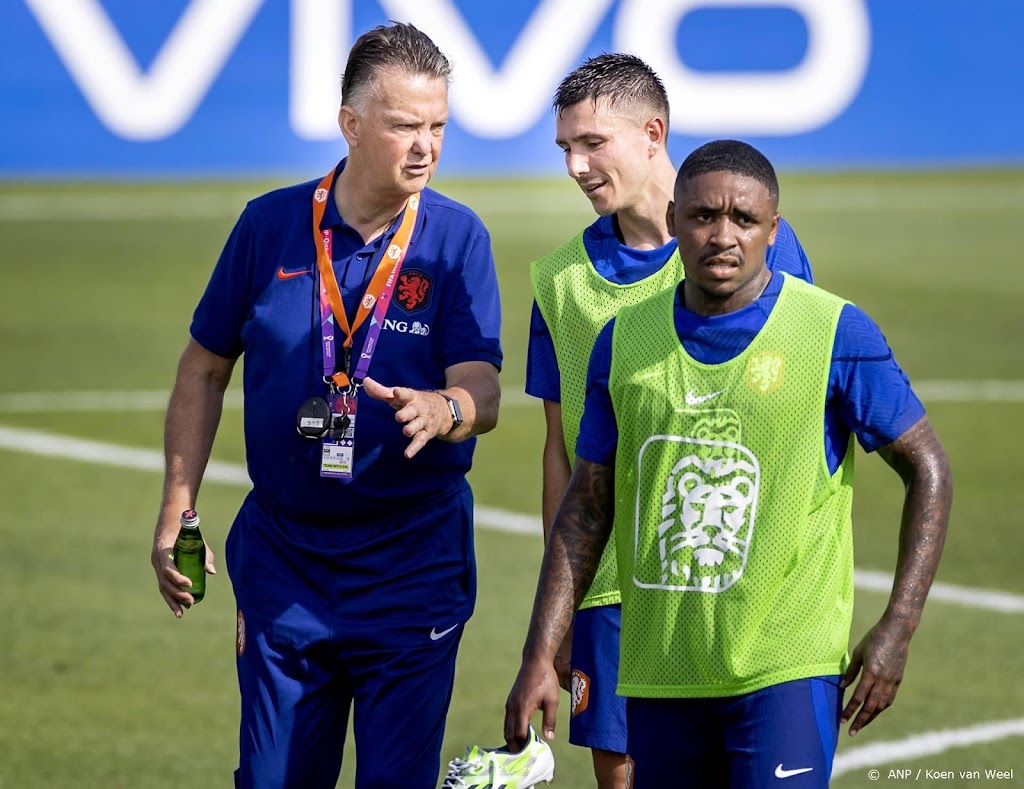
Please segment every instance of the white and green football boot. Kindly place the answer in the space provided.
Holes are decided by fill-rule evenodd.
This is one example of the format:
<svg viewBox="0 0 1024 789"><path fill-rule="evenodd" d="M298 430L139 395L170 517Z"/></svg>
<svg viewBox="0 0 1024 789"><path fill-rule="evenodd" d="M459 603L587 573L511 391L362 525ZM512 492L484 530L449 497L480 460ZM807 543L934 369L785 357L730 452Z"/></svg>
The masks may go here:
<svg viewBox="0 0 1024 789"><path fill-rule="evenodd" d="M529 789L542 782L550 782L554 774L554 757L548 744L539 737L531 725L526 746L520 752L510 752L506 747L490 749L477 746L467 746L465 757L451 761L442 789Z"/></svg>

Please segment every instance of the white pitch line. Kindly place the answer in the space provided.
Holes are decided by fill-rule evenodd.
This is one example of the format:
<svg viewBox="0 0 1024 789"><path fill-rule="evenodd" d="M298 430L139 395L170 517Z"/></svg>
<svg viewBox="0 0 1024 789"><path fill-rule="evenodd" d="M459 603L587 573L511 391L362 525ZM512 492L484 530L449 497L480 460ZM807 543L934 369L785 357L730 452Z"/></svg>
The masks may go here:
<svg viewBox="0 0 1024 789"><path fill-rule="evenodd" d="M920 734L898 741L872 743L863 747L844 750L835 757L832 776L836 777L855 770L937 754L950 749L997 741L1015 736L1024 736L1024 718ZM56 435L38 431L0 426L0 448L38 455L148 471L162 471L164 466L162 454L156 451ZM979 590L945 584L934 584L931 597L953 603L997 610L1018 612L1024 609L1024 597L990 590ZM475 509L476 524L484 528L514 533L538 535L542 532L540 518L478 505ZM203 480L239 486L251 484L245 468L241 465L210 461ZM856 570L855 583L860 588L887 592L891 587L893 577L872 571Z"/></svg>
<svg viewBox="0 0 1024 789"><path fill-rule="evenodd" d="M1008 613L1024 613L1024 596L993 590L978 589L939 582L934 582L928 596L929 601L938 600L957 605L980 608ZM863 570L855 570L854 580L857 588L889 594L892 588L893 576L882 572Z"/></svg>
<svg viewBox="0 0 1024 789"><path fill-rule="evenodd" d="M239 184L236 188L225 186L170 188L166 191L92 190L77 192L35 191L0 194L0 221L48 221L55 215L64 220L101 221L191 219L236 219L247 201L267 189L267 184ZM894 183L862 183L808 184L788 188L782 204L783 212L886 211L916 212L955 209L960 212L985 210L995 200L1001 207L1024 207L1024 182L982 183L952 179L945 181L923 181L918 184ZM439 189L484 215L577 215L583 220L591 215L588 207L571 183L552 180L518 185L510 180L497 198L493 189L469 183L438 184Z"/></svg>
<svg viewBox="0 0 1024 789"><path fill-rule="evenodd" d="M0 394L0 413L45 413L58 409L63 412L146 411L163 411L166 407L170 391L142 391L85 391L72 393L48 391ZM918 382L914 387L919 397L927 403L1024 402L1024 381L977 380L973 381L936 380ZM538 400L526 394L520 386L507 386L502 389L502 407L540 406ZM243 405L240 392L233 390L226 394L224 404L226 408L239 408Z"/></svg>
<svg viewBox="0 0 1024 789"><path fill-rule="evenodd" d="M1024 402L1024 381L1002 380L977 380L971 381L939 380L912 382L914 391L925 402Z"/></svg>
<svg viewBox="0 0 1024 789"><path fill-rule="evenodd" d="M950 749L997 741L1016 736L1024 736L1024 719L984 723L957 729L942 730L915 735L898 741L881 742L842 751L835 757L832 776L836 777L859 768L877 767L878 765L895 763L906 764L909 760L941 753Z"/></svg>
<svg viewBox="0 0 1024 789"><path fill-rule="evenodd" d="M0 425L0 448L36 455L146 471L162 472L164 467L163 454L157 450L137 448L49 433L41 431ZM1008 613L1024 613L1024 596L996 590L979 589L942 583L935 583L929 598L958 605ZM542 532L541 518L537 516L515 513L491 507L477 506L475 510L476 523L483 528L505 532L540 536ZM238 486L250 486L251 482L243 465L210 460L203 480ZM875 571L855 570L855 585L861 589L886 593L892 588L893 576Z"/></svg>
<svg viewBox="0 0 1024 789"><path fill-rule="evenodd" d="M126 391L34 392L0 394L0 413L45 413L57 410L64 412L92 412L165 411L171 391L143 391ZM241 392L233 390L225 394L224 408L236 409L242 406Z"/></svg>

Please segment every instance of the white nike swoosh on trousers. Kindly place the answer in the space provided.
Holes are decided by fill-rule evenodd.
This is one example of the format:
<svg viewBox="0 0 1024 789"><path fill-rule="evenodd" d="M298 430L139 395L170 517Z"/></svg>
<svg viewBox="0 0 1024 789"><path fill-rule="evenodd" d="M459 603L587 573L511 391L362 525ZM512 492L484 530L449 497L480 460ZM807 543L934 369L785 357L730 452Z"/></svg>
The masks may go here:
<svg viewBox="0 0 1024 789"><path fill-rule="evenodd" d="M790 777L812 771L815 768L800 768L787 770L782 767L784 766L780 763L775 770L775 776L781 779Z"/></svg>
<svg viewBox="0 0 1024 789"><path fill-rule="evenodd" d="M457 628L460 624L457 624L445 630L438 632L436 629L436 627L432 629L429 635L431 640L438 640L450 633Z"/></svg>

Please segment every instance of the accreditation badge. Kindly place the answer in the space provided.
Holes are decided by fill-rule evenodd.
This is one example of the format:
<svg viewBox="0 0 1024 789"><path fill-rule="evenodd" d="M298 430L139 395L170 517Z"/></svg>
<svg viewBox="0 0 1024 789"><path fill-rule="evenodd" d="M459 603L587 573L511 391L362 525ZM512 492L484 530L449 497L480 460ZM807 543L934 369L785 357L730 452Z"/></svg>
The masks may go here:
<svg viewBox="0 0 1024 789"><path fill-rule="evenodd" d="M354 439L356 420L356 410L357 400L356 396L338 395L332 399L332 422L335 426L322 440L322 449L320 477L350 479L353 475Z"/></svg>

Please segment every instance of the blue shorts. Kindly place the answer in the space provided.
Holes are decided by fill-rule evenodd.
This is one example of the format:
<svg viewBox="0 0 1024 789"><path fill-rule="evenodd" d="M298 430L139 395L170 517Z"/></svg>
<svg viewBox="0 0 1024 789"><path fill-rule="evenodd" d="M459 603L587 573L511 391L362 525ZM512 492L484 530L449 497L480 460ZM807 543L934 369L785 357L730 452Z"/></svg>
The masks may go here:
<svg viewBox="0 0 1024 789"><path fill-rule="evenodd" d="M842 701L838 675L786 682L740 696L724 698L678 699L629 698L627 705L630 756L633 762L633 789L661 789L668 786L713 786L721 789L777 786L781 789L827 789L837 742Z"/></svg>
<svg viewBox="0 0 1024 789"><path fill-rule="evenodd" d="M312 525L283 521L249 495L228 535L226 556L238 608L236 645L241 704L240 755L235 787L332 789L337 783L351 708L356 749L356 788L402 787L433 789L437 784L445 720L452 695L457 648L475 596L472 532L472 498L466 485L411 512L383 517L371 524Z"/></svg>
<svg viewBox="0 0 1024 789"><path fill-rule="evenodd" d="M584 609L577 612L574 619L572 654L571 715L569 725L569 742L576 745L622 754L626 753L627 744L626 721L626 699L615 694L618 678L621 619L621 605L615 604Z"/></svg>

